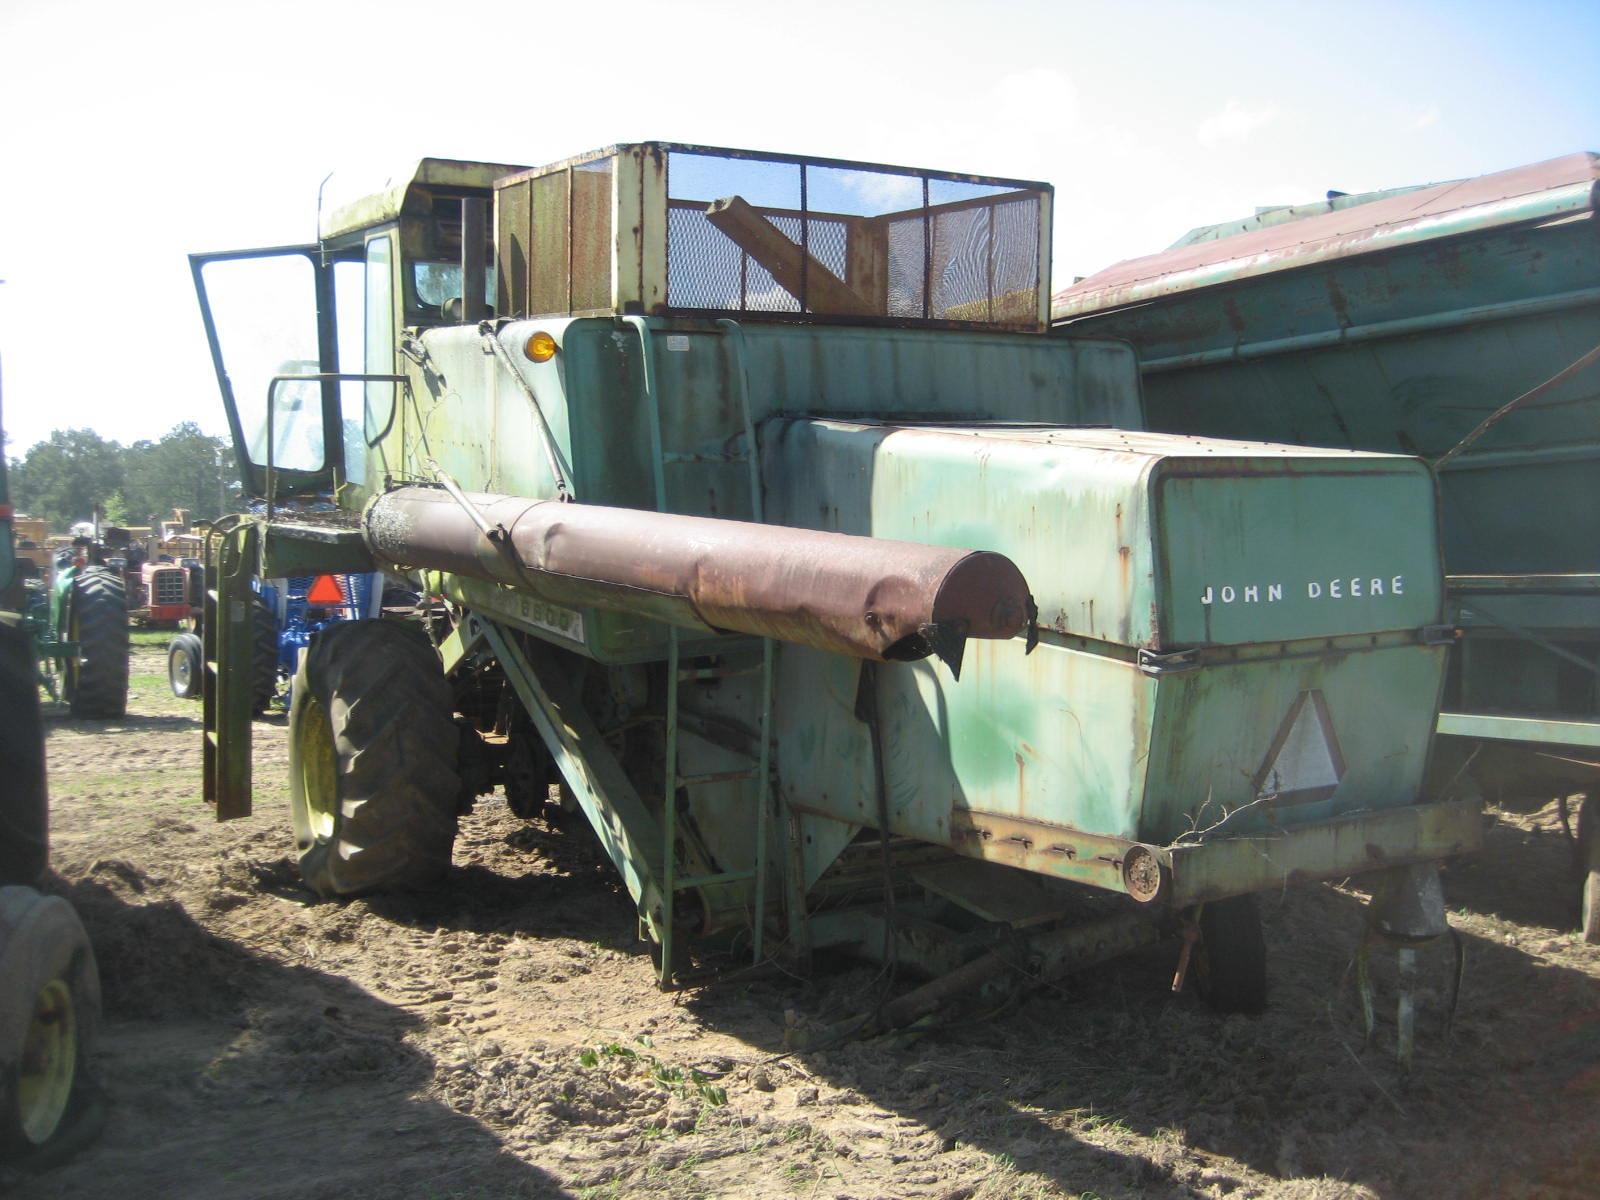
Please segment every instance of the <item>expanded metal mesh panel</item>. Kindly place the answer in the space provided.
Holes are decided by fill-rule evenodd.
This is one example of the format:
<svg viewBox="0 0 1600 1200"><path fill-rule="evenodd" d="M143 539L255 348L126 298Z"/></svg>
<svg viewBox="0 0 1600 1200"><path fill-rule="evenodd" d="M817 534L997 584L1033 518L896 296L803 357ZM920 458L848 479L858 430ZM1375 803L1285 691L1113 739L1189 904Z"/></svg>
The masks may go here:
<svg viewBox="0 0 1600 1200"><path fill-rule="evenodd" d="M667 305L677 309L926 319L1037 328L1043 287L1040 258L1042 192L1012 185L959 180L921 173L674 150L668 159Z"/></svg>
<svg viewBox="0 0 1600 1200"><path fill-rule="evenodd" d="M1032 319L1038 310L1040 279L1041 212L1038 197L1031 197L996 204L990 210L992 216L991 255L991 292L994 298L995 319L1009 323Z"/></svg>
<svg viewBox="0 0 1600 1200"><path fill-rule="evenodd" d="M744 275L747 259L737 246L713 228L701 205L675 205L669 203L667 230L671 257L669 261L668 302L673 308L742 310L746 285Z"/></svg>
<svg viewBox="0 0 1600 1200"><path fill-rule="evenodd" d="M920 216L888 222L887 231L888 290L886 301L888 315L899 317L922 317L926 311L927 256L926 249L927 228Z"/></svg>
<svg viewBox="0 0 1600 1200"><path fill-rule="evenodd" d="M612 235L612 185L613 163L610 158L576 166L572 171L571 214L571 311L578 312L611 307L611 266L614 249Z"/></svg>
<svg viewBox="0 0 1600 1200"><path fill-rule="evenodd" d="M529 315L563 313L571 311L569 293L569 229L568 224L569 172L559 172L535 178L532 182L532 252L530 259Z"/></svg>

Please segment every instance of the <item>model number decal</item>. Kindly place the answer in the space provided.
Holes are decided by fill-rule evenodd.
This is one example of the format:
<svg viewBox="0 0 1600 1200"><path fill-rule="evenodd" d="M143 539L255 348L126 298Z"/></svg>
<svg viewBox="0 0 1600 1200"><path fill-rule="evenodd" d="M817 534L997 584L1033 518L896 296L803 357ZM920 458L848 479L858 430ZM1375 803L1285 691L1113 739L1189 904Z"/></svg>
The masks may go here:
<svg viewBox="0 0 1600 1200"><path fill-rule="evenodd" d="M1305 594L1309 600L1360 598L1404 595L1404 576L1397 575L1389 577L1356 577L1306 581ZM1281 582L1262 585L1207 585L1200 599L1202 605L1245 603L1272 603L1284 600L1285 588Z"/></svg>
<svg viewBox="0 0 1600 1200"><path fill-rule="evenodd" d="M583 620L580 613L532 597L518 596L518 617L527 624L579 642L584 640Z"/></svg>

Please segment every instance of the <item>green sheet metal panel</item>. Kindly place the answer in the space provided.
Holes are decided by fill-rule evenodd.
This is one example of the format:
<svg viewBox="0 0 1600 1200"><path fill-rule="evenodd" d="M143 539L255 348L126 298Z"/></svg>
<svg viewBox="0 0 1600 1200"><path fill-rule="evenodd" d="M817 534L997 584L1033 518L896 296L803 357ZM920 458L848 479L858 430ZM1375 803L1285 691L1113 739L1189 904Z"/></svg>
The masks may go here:
<svg viewBox="0 0 1600 1200"><path fill-rule="evenodd" d="M1150 748L1149 785L1141 816L1140 839L1163 843L1213 827L1213 836L1232 836L1312 823L1353 812L1418 801L1448 648L1414 643L1321 652L1301 646L1295 655L1241 663L1216 662L1162 679ZM1298 779L1282 753L1294 722L1312 745ZM1283 773L1274 787L1272 767Z"/></svg>
<svg viewBox="0 0 1600 1200"><path fill-rule="evenodd" d="M1143 649L1260 642L1420 627L1440 620L1441 593L1431 477L1421 463L1393 456L1337 454L1295 447L1219 442L1115 430L1041 430L1002 426L906 427L821 419L771 422L761 432L771 520L946 545L982 546L1012 557L1028 579L1044 625L1060 633Z"/></svg>
<svg viewBox="0 0 1600 1200"><path fill-rule="evenodd" d="M1133 436L1109 431L1034 431L1003 426L903 427L838 420L779 420L760 431L771 521L936 544L991 549L1012 557L1027 577L1044 624L1058 631L1130 646L1156 644L1155 574L1145 478L1153 459L1127 449Z"/></svg>
<svg viewBox="0 0 1600 1200"><path fill-rule="evenodd" d="M894 832L947 846L953 842L953 825L963 813L998 814L1124 838L1136 837L1158 683L1127 662L1045 643L1028 656L1020 639L1007 643L971 642L959 682L936 659L881 668L881 706L891 822ZM785 647L779 662L776 712L780 788L792 806L854 824L877 825L869 737L854 711L859 665L837 657ZM1071 877L1070 863L1061 863L1061 874Z"/></svg>
<svg viewBox="0 0 1600 1200"><path fill-rule="evenodd" d="M1410 458L1365 456L1169 458L1158 464L1153 491L1157 498L1164 642L1174 645L1236 644L1416 628L1440 621L1442 590L1432 478L1424 464Z"/></svg>

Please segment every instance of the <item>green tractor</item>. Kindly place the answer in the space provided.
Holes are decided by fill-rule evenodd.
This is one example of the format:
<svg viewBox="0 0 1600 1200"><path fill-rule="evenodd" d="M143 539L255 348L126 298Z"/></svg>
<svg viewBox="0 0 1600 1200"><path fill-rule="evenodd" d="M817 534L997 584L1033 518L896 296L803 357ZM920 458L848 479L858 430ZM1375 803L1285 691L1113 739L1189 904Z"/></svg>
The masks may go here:
<svg viewBox="0 0 1600 1200"><path fill-rule="evenodd" d="M344 622L315 634L299 663L289 715L292 816L306 884L330 897L429 883L450 869L457 818L499 788L515 813L539 818L555 788L588 822L634 899L664 987L733 956L806 968L813 950L840 947L934 979L874 1014L881 1025L915 1020L962 989L1020 986L1170 935L1179 969L1222 1009L1258 1009L1266 996L1265 955L1253 894L1373 871L1386 882L1371 928L1409 946L1446 928L1435 863L1478 845L1479 811L1423 784L1448 650L1433 475L1415 458L1159 435L1145 430L1136 360L1123 342L1048 337L1052 188L1039 182L651 142L613 147L537 169L426 158L378 194L328 195L318 243L190 257L245 488L260 506L214 526L205 563L203 793L222 819L251 809L252 579L382 570L426 598L410 615Z"/></svg>
<svg viewBox="0 0 1600 1200"><path fill-rule="evenodd" d="M72 546L57 555L48 583L36 578L28 588L23 620L34 636L40 665L39 678L53 700L66 702L72 717L87 719L120 719L126 712L129 671L129 631L124 577L115 560L125 536L109 530L105 541L87 536L75 538Z"/></svg>
<svg viewBox="0 0 1600 1200"><path fill-rule="evenodd" d="M16 606L24 594L13 543L11 510L4 460L0 457L0 714L0 851L0 1163L26 1165L46 1162L90 1133L98 1106L87 1066L101 1007L94 954L77 914L68 902L37 890L48 863L47 789L35 642Z"/></svg>

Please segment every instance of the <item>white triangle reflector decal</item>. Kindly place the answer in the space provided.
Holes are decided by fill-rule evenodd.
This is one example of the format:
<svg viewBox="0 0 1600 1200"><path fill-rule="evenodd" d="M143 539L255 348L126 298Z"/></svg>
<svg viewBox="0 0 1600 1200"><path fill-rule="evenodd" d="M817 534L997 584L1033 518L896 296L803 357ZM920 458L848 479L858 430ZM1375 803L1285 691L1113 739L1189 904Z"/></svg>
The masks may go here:
<svg viewBox="0 0 1600 1200"><path fill-rule="evenodd" d="M1284 718L1254 782L1257 797L1283 804L1301 804L1317 802L1333 795L1344 773L1345 765L1322 692L1313 690L1299 694Z"/></svg>

